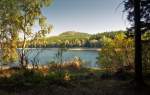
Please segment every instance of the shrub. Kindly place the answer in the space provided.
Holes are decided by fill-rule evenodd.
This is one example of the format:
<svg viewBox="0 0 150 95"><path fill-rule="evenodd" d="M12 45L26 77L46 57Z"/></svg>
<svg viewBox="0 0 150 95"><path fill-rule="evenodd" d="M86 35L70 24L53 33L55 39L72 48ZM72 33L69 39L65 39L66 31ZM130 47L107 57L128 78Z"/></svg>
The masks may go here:
<svg viewBox="0 0 150 95"><path fill-rule="evenodd" d="M112 78L112 74L107 72L106 72L102 74L100 78L103 79L108 79Z"/></svg>
<svg viewBox="0 0 150 95"><path fill-rule="evenodd" d="M150 47L148 43L143 43L143 52L142 57L143 67L145 72L149 72L150 68Z"/></svg>
<svg viewBox="0 0 150 95"><path fill-rule="evenodd" d="M129 73L124 70L124 69L121 68L117 70L118 71L113 74L113 78L117 80L124 80L131 79L133 77L132 74L133 73Z"/></svg>
<svg viewBox="0 0 150 95"><path fill-rule="evenodd" d="M81 69L82 67L82 60L80 58L77 58L73 59L73 60L66 63L60 64L57 63L49 64L49 70L52 71L77 71Z"/></svg>
<svg viewBox="0 0 150 95"><path fill-rule="evenodd" d="M21 70L11 76L9 79L11 83L17 86L27 86L39 84L42 80L43 82L44 77L42 73L33 71L34 70Z"/></svg>
<svg viewBox="0 0 150 95"><path fill-rule="evenodd" d="M131 67L132 70L134 68L133 64L134 60L133 44L133 40L129 38L126 38L125 34L121 33L119 34L117 34L114 39L105 37L104 35L103 40L102 38L101 42L103 45L99 54L98 61L97 63L105 70L108 72L116 72L117 70L117 69L126 67L127 66Z"/></svg>

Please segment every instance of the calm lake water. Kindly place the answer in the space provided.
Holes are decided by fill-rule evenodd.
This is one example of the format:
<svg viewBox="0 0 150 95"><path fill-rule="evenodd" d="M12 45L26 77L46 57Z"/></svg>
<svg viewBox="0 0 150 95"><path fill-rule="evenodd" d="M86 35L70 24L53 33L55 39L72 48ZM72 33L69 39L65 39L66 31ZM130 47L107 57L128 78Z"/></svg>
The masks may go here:
<svg viewBox="0 0 150 95"><path fill-rule="evenodd" d="M63 59L64 61L68 61L74 59L75 57L79 57L80 58L85 62L86 62L86 65L89 66L95 67L96 65L96 57L98 57L98 51L94 50L67 50L67 51L63 53ZM29 61L32 62L30 61L34 59L33 58L37 53L38 52L40 51L39 55L37 57L39 61L40 64L46 64L52 62L50 61L54 61L57 60L56 55L56 54L58 51L58 49L37 49L39 50L33 49L33 51L29 53Z"/></svg>

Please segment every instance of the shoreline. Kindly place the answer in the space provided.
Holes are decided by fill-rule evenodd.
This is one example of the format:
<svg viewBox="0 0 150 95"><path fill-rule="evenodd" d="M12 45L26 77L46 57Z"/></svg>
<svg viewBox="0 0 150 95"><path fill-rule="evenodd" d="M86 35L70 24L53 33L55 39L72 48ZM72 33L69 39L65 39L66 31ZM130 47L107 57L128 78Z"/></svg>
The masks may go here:
<svg viewBox="0 0 150 95"><path fill-rule="evenodd" d="M0 70L4 70L16 68L22 68L18 65L19 66L12 66L6 65L8 66L2 65L4 66L0 66ZM39 63L38 68L41 69L48 69L48 65L44 64L45 65L40 65ZM33 69L34 68L32 64L27 64L29 65L25 68L29 69ZM35 68L36 68L36 67L35 66Z"/></svg>
<svg viewBox="0 0 150 95"><path fill-rule="evenodd" d="M7 65L8 66L0 66L0 71L5 70L7 70L15 68L22 68L20 66L16 66L12 67ZM38 68L39 69L48 69L50 67L47 65L46 64L42 65L41 65L39 63ZM26 68L29 69L37 68L38 67L33 67L33 65L29 64L28 65ZM83 67L85 68L98 69L100 68L98 67Z"/></svg>
<svg viewBox="0 0 150 95"><path fill-rule="evenodd" d="M82 50L85 51L83 50L92 51L101 51L101 48L70 48L67 50L77 50L78 51Z"/></svg>
<svg viewBox="0 0 150 95"><path fill-rule="evenodd" d="M101 48L67 48L68 50L77 51L83 50L84 51L101 51ZM28 48L31 49L60 49L58 48ZM20 49L22 48L17 48Z"/></svg>

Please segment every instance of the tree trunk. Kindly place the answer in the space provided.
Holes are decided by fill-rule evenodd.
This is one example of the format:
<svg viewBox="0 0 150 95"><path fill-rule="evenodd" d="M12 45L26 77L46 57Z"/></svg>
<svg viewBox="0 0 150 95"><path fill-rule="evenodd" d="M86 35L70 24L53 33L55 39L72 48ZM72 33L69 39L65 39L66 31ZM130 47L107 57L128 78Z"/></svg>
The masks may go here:
<svg viewBox="0 0 150 95"><path fill-rule="evenodd" d="M141 84L139 85L143 84L143 80L142 67L142 51L141 36L141 27L140 18L141 20L140 13L140 0L134 0L134 13L135 11L134 15L135 27L135 81L138 85Z"/></svg>

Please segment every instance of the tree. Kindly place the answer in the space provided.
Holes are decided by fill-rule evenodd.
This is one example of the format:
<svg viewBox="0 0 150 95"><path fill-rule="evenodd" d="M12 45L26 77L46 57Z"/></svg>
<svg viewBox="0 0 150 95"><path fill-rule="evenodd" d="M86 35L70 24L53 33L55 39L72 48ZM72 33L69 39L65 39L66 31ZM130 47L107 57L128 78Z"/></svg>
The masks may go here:
<svg viewBox="0 0 150 95"><path fill-rule="evenodd" d="M142 32L147 32L145 31L149 30L150 21L149 17L150 19L150 9L149 4L150 4L149 0L129 0L125 1L125 11L129 12L128 13L128 20L132 22L132 28L130 29L134 29L135 33L134 31L135 37L135 80L138 85L139 85L143 84L143 80L142 67L142 49L141 36Z"/></svg>
<svg viewBox="0 0 150 95"><path fill-rule="evenodd" d="M141 25L140 18L141 20L140 13L140 0L134 0L134 15L135 29L135 82L136 80L137 84L141 84L139 85L143 84L143 80L142 69L142 52L141 37Z"/></svg>
<svg viewBox="0 0 150 95"><path fill-rule="evenodd" d="M134 4L138 2L140 3L140 14L139 12L140 16L141 28L142 35L145 31L146 33L149 29L150 31L150 1L148 0L139 0L141 1L137 0L139 1L133 0L124 0L124 11L128 13L127 18L131 23L131 26L130 30L134 30L134 19L135 13L134 15L135 10L134 12L134 6L135 8Z"/></svg>
<svg viewBox="0 0 150 95"><path fill-rule="evenodd" d="M1 0L0 3L0 37L1 35L0 40L1 40L0 42L2 51L1 52L1 61L5 63L9 63L8 62L16 60L18 57L16 50L17 46L16 45L18 38L18 32L16 31L19 31L19 17L20 15L18 10L17 1L15 0Z"/></svg>
<svg viewBox="0 0 150 95"><path fill-rule="evenodd" d="M50 1L48 3L47 0L40 1L42 0L32 1L26 0L20 3L21 19L21 24L20 22L21 27L20 27L22 31L23 39L20 52L20 62L22 66L22 67L26 67L28 63L27 60L28 60L25 52L26 52L27 49L26 48L31 44L36 45L38 44L39 46L42 42L43 45L43 43L41 38L45 36L45 34L49 33L51 29L51 26L47 25L48 24L44 21L46 21L46 17L43 16L41 10L41 8L47 5ZM37 21L38 21L41 28L38 32L34 33L32 31L33 26L36 20ZM27 42L27 41L30 37L31 38L30 41Z"/></svg>
<svg viewBox="0 0 150 95"><path fill-rule="evenodd" d="M101 44L102 44L101 50L98 58L96 59L98 59L98 63L100 63L100 66L105 68L104 69L108 72L116 72L121 69L124 70L126 69L131 70L133 69L133 60L134 56L133 51L133 39L129 38L128 39L124 33L120 33L116 34L114 38L112 38L104 36L103 37L101 40Z"/></svg>
<svg viewBox="0 0 150 95"><path fill-rule="evenodd" d="M5 61L9 61L13 58L14 59L14 54L16 54L15 56L17 56L20 60L20 62L23 68L26 65L25 60L26 62L25 52L25 48L26 48L31 44L35 44L33 45L44 43L40 41L42 41L42 37L43 37L48 33L49 33L52 27L46 23L46 17L44 17L41 11L41 8L48 6L51 4L52 0L1 0L0 3L0 26L1 39L2 57L0 58L4 59L8 59ZM39 31L35 32L32 30L37 21L40 23L38 23L41 29ZM17 52L18 43L20 44L20 48L21 48L19 57L17 54L19 54ZM30 43L29 41L30 38Z"/></svg>

